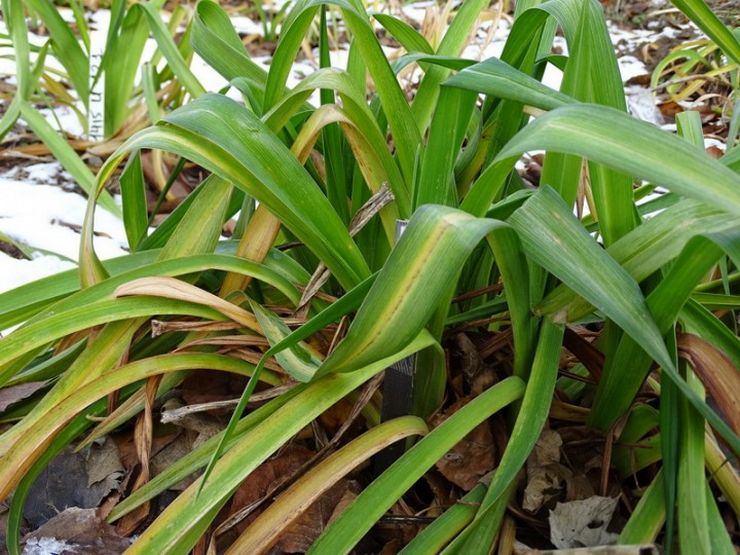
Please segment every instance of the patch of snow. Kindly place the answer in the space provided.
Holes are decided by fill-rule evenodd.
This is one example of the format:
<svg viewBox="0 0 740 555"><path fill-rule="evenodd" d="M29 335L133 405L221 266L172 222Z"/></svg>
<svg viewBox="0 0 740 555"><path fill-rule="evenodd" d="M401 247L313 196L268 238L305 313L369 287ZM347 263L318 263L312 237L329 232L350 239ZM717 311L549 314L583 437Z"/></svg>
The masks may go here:
<svg viewBox="0 0 740 555"><path fill-rule="evenodd" d="M21 259L16 259L0 252L0 286L0 293L10 290L30 282L76 267L74 263L57 257L52 255L35 254L31 260Z"/></svg>
<svg viewBox="0 0 740 555"><path fill-rule="evenodd" d="M625 82L634 77L644 75L649 73L644 63L635 57L630 55L626 55L618 58L618 62L620 73L624 82Z"/></svg>
<svg viewBox="0 0 740 555"><path fill-rule="evenodd" d="M567 42L564 36L558 35L554 37L553 43L553 47L560 49L562 55L568 55L569 51Z"/></svg>
<svg viewBox="0 0 740 555"><path fill-rule="evenodd" d="M63 170L61 166L58 162L51 162L47 163L40 163L31 165L23 168L28 180L43 184L51 181L55 181L60 179L65 181L72 182L72 178L70 174Z"/></svg>
<svg viewBox="0 0 740 555"><path fill-rule="evenodd" d="M0 258L0 292L74 266L78 253L80 236L79 231L83 223L87 200L77 193L64 191L56 182L66 174L58 163L44 163L25 167L22 174L17 168L0 176L0 195L5 201L0 206L0 231L14 240L44 252L35 254L32 260L18 260L3 254ZM100 258L109 258L126 254L126 237L122 221L104 209L99 208L96 213L94 245ZM22 179L17 175L25 175Z"/></svg>
<svg viewBox="0 0 740 555"><path fill-rule="evenodd" d="M561 86L563 77L563 72L559 68L552 64L548 63L542 78L541 82L552 89L559 90Z"/></svg>
<svg viewBox="0 0 740 555"><path fill-rule="evenodd" d="M656 105L654 96L650 90L644 87L632 85L625 88L626 98L629 112L637 118L654 124L659 126L663 124L664 120L662 114Z"/></svg>
<svg viewBox="0 0 740 555"><path fill-rule="evenodd" d="M225 78L220 75L217 71L210 66L198 55L194 53L190 68L192 72L207 91L213 92L217 92L228 84ZM240 99L240 94L238 90L230 89L228 96L235 99Z"/></svg>
<svg viewBox="0 0 740 555"><path fill-rule="evenodd" d="M727 147L725 143L717 139L709 137L704 137L704 143L705 149L712 147L714 147L722 151L722 152L726 152Z"/></svg>
<svg viewBox="0 0 740 555"><path fill-rule="evenodd" d="M402 15L406 18L419 25L423 23L428 8L435 6L435 2L429 1L422 2L417 2L403 6L401 10Z"/></svg>
<svg viewBox="0 0 740 555"><path fill-rule="evenodd" d="M29 186L27 183L0 178L0 194L12 202L5 202L0 208L0 231L22 243L76 260L80 234L74 229L82 226L87 200L76 193L66 192L56 186L38 185ZM95 247L101 257L107 258L124 255L125 235L122 222L115 216L101 208L96 211L96 228Z"/></svg>
<svg viewBox="0 0 740 555"><path fill-rule="evenodd" d="M230 19L232 24L238 33L248 35L263 35L263 29L261 25L248 17L242 16L231 16Z"/></svg>
<svg viewBox="0 0 740 555"><path fill-rule="evenodd" d="M38 110L52 127L60 131L65 132L74 137L82 137L84 133L83 125L75 111L71 107L64 105L58 105L51 108L46 108ZM84 113L84 109L80 110Z"/></svg>
<svg viewBox="0 0 740 555"><path fill-rule="evenodd" d="M68 543L65 541L53 538L44 537L40 538L30 538L23 549L23 555L56 555L63 552L70 553L76 552L77 545Z"/></svg>

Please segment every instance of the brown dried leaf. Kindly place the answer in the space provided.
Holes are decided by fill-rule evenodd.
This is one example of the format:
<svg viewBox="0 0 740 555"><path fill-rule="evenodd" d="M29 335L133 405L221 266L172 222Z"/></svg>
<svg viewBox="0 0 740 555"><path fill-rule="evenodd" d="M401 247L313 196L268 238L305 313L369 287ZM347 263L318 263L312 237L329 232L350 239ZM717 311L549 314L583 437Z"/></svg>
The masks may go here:
<svg viewBox="0 0 740 555"><path fill-rule="evenodd" d="M28 398L36 392L43 388L47 382L42 381L38 382L31 382L5 388L0 390L0 412L4 412L7 408L16 403Z"/></svg>
<svg viewBox="0 0 740 555"><path fill-rule="evenodd" d="M206 370L193 373L187 377L180 388L180 394L184 403L188 405L232 399L239 396L245 387L247 382L246 378L223 372L211 371Z"/></svg>
<svg viewBox="0 0 740 555"><path fill-rule="evenodd" d="M114 527L102 521L95 509L81 509L76 506L65 510L57 515L33 532L27 535L24 539L27 545L36 544L43 538L51 538L69 544L74 544L73 553L95 555L102 554L122 553L131 544L130 540L121 536L116 532Z"/></svg>
<svg viewBox="0 0 740 555"><path fill-rule="evenodd" d="M536 512L548 501L560 493L563 480L571 473L566 468L560 464L560 449L562 445L562 439L558 433L545 428L537 441L527 461L527 484L524 491L522 506L525 510Z"/></svg>
<svg viewBox="0 0 740 555"><path fill-rule="evenodd" d="M564 338L564 345L584 366L595 380L600 379L604 363L604 355L593 345L570 327L566 327Z"/></svg>
<svg viewBox="0 0 740 555"><path fill-rule="evenodd" d="M475 345L467 335L461 332L455 335L455 345L460 361L460 367L461 371L468 381L472 380L478 373L481 369L482 365L482 360Z"/></svg>
<svg viewBox="0 0 740 555"><path fill-rule="evenodd" d="M92 475L92 480L102 476L98 481L91 481L89 457L66 448L48 464L34 482L29 492L24 509L24 518L32 528L42 525L62 510L73 507L82 509L95 508L113 491L119 490L122 473L115 470L115 466L111 465Z"/></svg>
<svg viewBox="0 0 740 555"><path fill-rule="evenodd" d="M191 413L183 416L172 422L175 425L195 433L195 439L190 447L194 449L207 440L217 434L223 429L223 425L215 418L208 414L204 413ZM175 399L170 399L163 404L163 410L170 410L183 407L181 403Z"/></svg>
<svg viewBox="0 0 740 555"><path fill-rule="evenodd" d="M654 545L649 544L637 545L620 545L565 549L548 550L544 551L529 548L518 542L514 546L513 555L659 555L661 551Z"/></svg>
<svg viewBox="0 0 740 555"><path fill-rule="evenodd" d="M134 432L134 440L140 467L132 488L134 492L148 482L150 478L150 463L152 454L154 432L153 413L153 406L162 375L150 377L147 381L145 387L145 399L144 412L137 417ZM116 529L122 535L127 536L135 531L149 514L151 503L147 501L130 512L117 522Z"/></svg>
<svg viewBox="0 0 740 555"><path fill-rule="evenodd" d="M448 452L436 465L440 473L453 483L466 491L472 489L479 480L493 468L495 464L493 436L488 422L484 422L475 428ZM433 420L434 427L440 425L444 420L466 404L470 399L464 398L452 405L445 414L436 416Z"/></svg>
<svg viewBox="0 0 740 555"><path fill-rule="evenodd" d="M94 444L91 446L86 465L88 480L88 487L105 480L110 480L114 477L117 484L125 469L121 461L118 449L115 442L111 438L106 437L101 445Z"/></svg>
<svg viewBox="0 0 740 555"><path fill-rule="evenodd" d="M259 501L275 486L294 473L308 460L314 455L313 451L297 445L289 445L281 452L261 465L248 476L233 496L229 513L233 514ZM237 531L241 534L254 517L253 514L236 525Z"/></svg>
<svg viewBox="0 0 740 555"><path fill-rule="evenodd" d="M361 489L359 483L345 479L341 479L318 499L292 524L281 534L275 545L285 553L305 553L328 525L354 500Z"/></svg>
<svg viewBox="0 0 740 555"><path fill-rule="evenodd" d="M584 547L592 547L613 544L619 536L606 530L613 516L617 506L618 498L594 496L587 499L557 504L554 510L550 511L549 521L550 525L550 541L557 547L561 549Z"/></svg>

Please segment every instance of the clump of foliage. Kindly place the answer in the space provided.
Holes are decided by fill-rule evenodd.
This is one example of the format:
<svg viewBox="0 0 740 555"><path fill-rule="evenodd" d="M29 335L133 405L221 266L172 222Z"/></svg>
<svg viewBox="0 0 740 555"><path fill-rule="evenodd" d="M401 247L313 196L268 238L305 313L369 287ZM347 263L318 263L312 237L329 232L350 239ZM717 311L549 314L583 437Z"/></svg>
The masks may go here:
<svg viewBox="0 0 740 555"><path fill-rule="evenodd" d="M208 469L137 536L130 553L186 553L199 542L244 479L335 404L347 399L365 409L362 433L317 462L252 522L228 549L235 553L265 552L312 501L387 445L414 436L413 446L366 487L315 541L310 553L347 553L444 454L490 416L506 410L508 440L491 480L426 527L405 548L404 553L488 553L496 541L509 500L517 497L517 477L549 419L584 423L613 439L615 468L624 479L639 473L650 481L621 534L620 543L678 542L685 553L732 552L732 544L717 506L718 489L736 512L740 506L737 473L718 446L738 454L737 390L738 342L733 329L740 247L740 146L715 161L704 153L697 113L679 115L680 138L630 117L601 8L595 0L520 1L503 55L478 63L458 57L486 0L464 1L436 50L410 25L385 13L372 16L409 54L391 64L383 53L370 18L359 1L298 1L286 16L269 73L249 59L225 12L211 0L199 2L177 43L159 15L160 3L115 2L104 62L106 87L106 136L121 139L95 178L69 145L47 128L31 102L42 86L43 62L30 66L23 6L19 0L4 0L3 9L16 50L19 91L2 120L5 131L20 114L90 194L77 271L60 274L0 295L0 328L23 324L0 341L0 385L47 381L44 396L13 408L5 419L16 421L0 438L0 499L13 493L7 534L9 551L17 553L20 516L32 481L56 453L83 437L82 446L135 419L143 466L134 491L113 509L108 520L122 519L192 473ZM150 480L146 461L155 402L194 372L212 369L250 378L227 428ZM500 378L430 432L428 418L444 404L450 371L443 347L446 329L494 317L513 342L513 357ZM150 234L141 153L151 148L197 164L210 176ZM387 366L415 354L416 373L412 415L378 423L377 401L361 394ZM80 100L86 101L89 58L78 40L45 0L27 4L47 24L50 42ZM117 211L105 188L118 175L131 255L101 263L92 246L96 203ZM285 86L296 52L318 17L322 68L291 90ZM347 71L330 68L325 7L337 7L351 39ZM701 2L681 2L731 59L740 62L740 45ZM194 51L241 92L243 103L206 90L188 68ZM546 150L539 188L531 189L513 169L522 152ZM140 90L133 86L144 42L151 31L167 66L146 65ZM395 74L411 63L425 72L412 100L405 96ZM293 385L258 408L245 410L255 390ZM560 92L539 81L548 62L565 69ZM568 40L568 59L549 54L558 27ZM581 361L559 376L564 340ZM233 240L219 241L223 224L241 209ZM599 332L593 343L571 337L581 324ZM587 197L592 215L577 219L572 207ZM670 191L647 203L636 202L656 186ZM410 220L405 233L396 239L396 220ZM485 291L473 299L451 302L468 291ZM320 107L308 102L320 90ZM153 337L150 328L170 330Z"/></svg>

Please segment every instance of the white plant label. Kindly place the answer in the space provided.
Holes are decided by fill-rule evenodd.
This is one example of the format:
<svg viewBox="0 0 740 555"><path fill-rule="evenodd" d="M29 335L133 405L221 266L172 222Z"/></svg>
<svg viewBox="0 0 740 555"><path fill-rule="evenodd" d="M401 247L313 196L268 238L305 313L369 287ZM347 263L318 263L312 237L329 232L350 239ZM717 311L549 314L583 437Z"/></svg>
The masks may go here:
<svg viewBox="0 0 740 555"><path fill-rule="evenodd" d="M102 72L98 75L102 61L105 47L108 23L107 18L98 18L96 29L91 29L90 36L90 62L89 66L90 92L88 107L88 139L101 142L104 138L104 76Z"/></svg>

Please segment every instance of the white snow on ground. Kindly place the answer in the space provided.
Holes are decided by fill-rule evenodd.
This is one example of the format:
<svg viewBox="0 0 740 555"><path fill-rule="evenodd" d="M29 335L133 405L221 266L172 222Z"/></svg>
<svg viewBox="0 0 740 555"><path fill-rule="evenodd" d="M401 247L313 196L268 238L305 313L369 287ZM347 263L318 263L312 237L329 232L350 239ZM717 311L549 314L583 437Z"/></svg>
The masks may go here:
<svg viewBox="0 0 740 555"><path fill-rule="evenodd" d="M56 183L60 180L69 182L69 177L56 162L31 165L23 168L16 168L0 176L0 232L34 251L32 260L17 259L0 252L0 293L28 282L75 266L75 262L78 258L79 230L83 222L87 199L75 192L68 192ZM125 254L126 239L122 221L104 209L100 208L96 211L96 236L94 240L96 251L101 258L109 258Z"/></svg>
<svg viewBox="0 0 740 555"><path fill-rule="evenodd" d="M29 247L33 254L32 260L18 260L0 252L0 292L74 266L78 256L79 228L82 224L86 200L76 192L67 191L72 180L55 161L18 168L0 174L0 232ZM491 33L492 20L483 22L475 34L475 40L461 53L464 57L477 60L500 56L511 28L511 22L503 16L497 22L495 31ZM122 222L106 211L100 208L97 213L95 246L101 259L125 254L126 241ZM630 85L625 89L629 110L634 116L671 130L671 125L665 125L650 91L642 86ZM660 34L671 37L678 31L667 26L659 32L644 30L623 31L610 22L609 31L616 50L626 52L643 43L657 40ZM53 126L73 136L81 136L85 130L73 108L62 106L40 110ZM227 81L195 54L190 68L208 91L218 91L227 85ZM620 54L618 60L620 72L624 81L647 73L644 64L634 56ZM296 62L288 80L288 86L293 87L304 77L315 71L319 53L314 52L314 59ZM424 20L426 11L434 2L422 1L402 6L402 15L408 20L420 25ZM110 15L105 9L88 15L92 33L100 37L105 36ZM244 35L262 34L262 26L248 17L234 16L232 21L238 32ZM542 82L557 90L562 82L562 72L549 63ZM332 66L346 69L348 51L345 46L331 53ZM8 75L7 82L12 82L15 66L12 57L0 57L0 74ZM557 36L553 45L563 54L567 54L567 44L562 36ZM143 59L149 59L156 49L156 42L151 38L146 45ZM418 68L404 76L412 83L418 81L421 72ZM47 38L30 33L31 44L42 45ZM254 57L255 61L268 70L270 57ZM50 55L46 64L55 69L63 69ZM61 9L63 17L71 21L73 17L71 10ZM372 3L371 8L384 12L383 3ZM275 0L273 10L278 9L286 0ZM228 94L238 100L241 94L232 89ZM0 20L0 33L7 32L4 23ZM387 54L394 54L393 49L383 46ZM310 101L318 103L318 93Z"/></svg>
<svg viewBox="0 0 740 555"><path fill-rule="evenodd" d="M41 537L43 538L33 538L28 541L24 547L23 551L23 555L55 555L61 553L75 553L77 545L53 538Z"/></svg>

